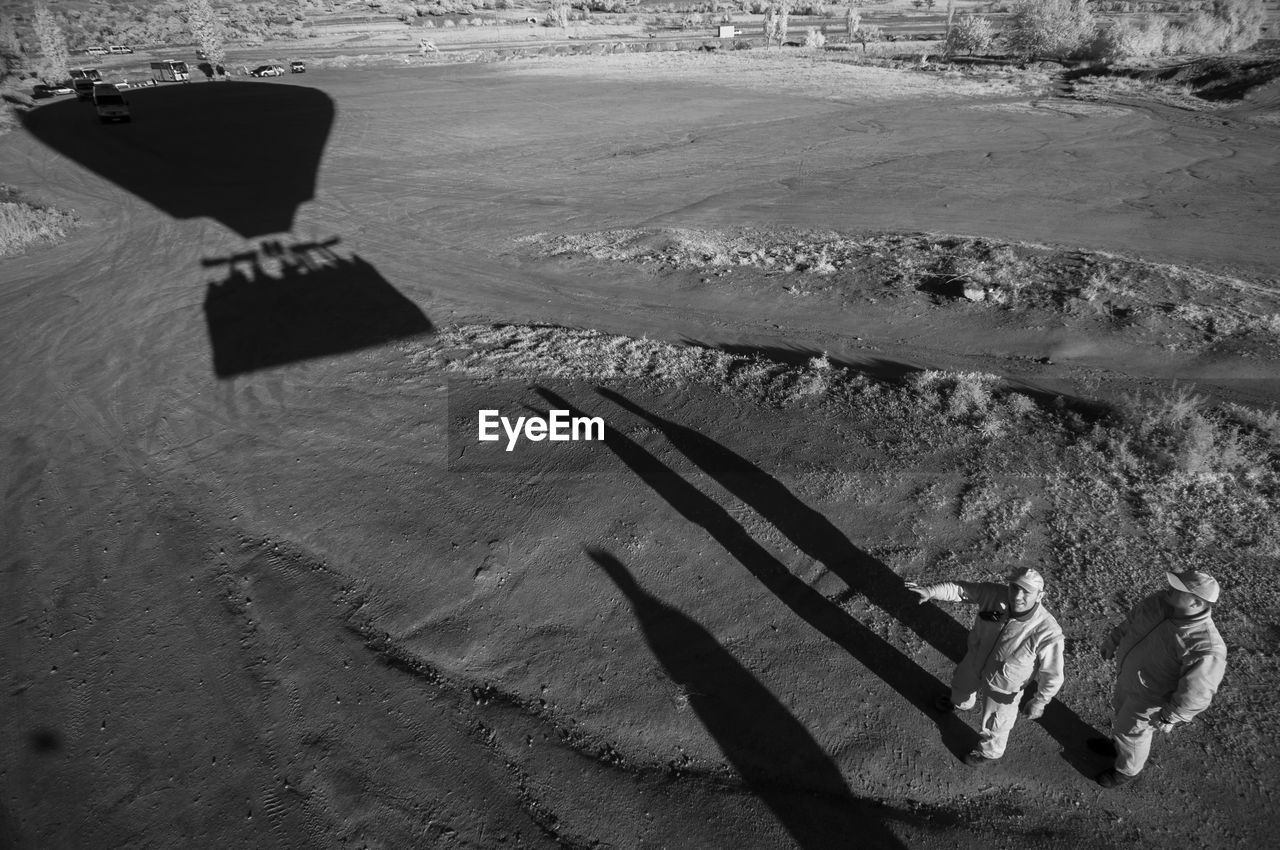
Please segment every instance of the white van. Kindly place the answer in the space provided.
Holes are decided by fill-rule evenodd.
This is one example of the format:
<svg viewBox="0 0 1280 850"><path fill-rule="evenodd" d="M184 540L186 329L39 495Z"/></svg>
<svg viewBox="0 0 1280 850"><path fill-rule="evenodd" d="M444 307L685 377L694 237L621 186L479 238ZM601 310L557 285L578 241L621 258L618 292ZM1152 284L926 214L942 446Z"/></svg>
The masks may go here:
<svg viewBox="0 0 1280 850"><path fill-rule="evenodd" d="M113 85L104 83L97 83L93 89L93 98L96 111L100 121L104 123L115 121L131 122L131 116L127 100L124 94Z"/></svg>

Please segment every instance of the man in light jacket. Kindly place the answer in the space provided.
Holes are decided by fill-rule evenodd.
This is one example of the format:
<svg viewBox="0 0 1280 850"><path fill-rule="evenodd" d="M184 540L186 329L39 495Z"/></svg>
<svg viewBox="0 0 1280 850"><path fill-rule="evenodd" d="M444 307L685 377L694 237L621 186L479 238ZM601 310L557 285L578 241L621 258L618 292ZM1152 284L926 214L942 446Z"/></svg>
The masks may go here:
<svg viewBox="0 0 1280 850"><path fill-rule="evenodd" d="M1055 619L1043 606L1044 578L1035 569L1021 568L1010 575L1006 583L957 581L924 586L909 582L905 586L920 596L920 603L931 600L976 603L979 612L968 635L967 653L954 671L950 696L939 696L934 705L941 711L971 710L981 696L982 710L979 746L964 757L965 763L976 767L1002 758L1009 735L1017 719L1019 696L1034 676L1037 682L1036 693L1023 710L1027 717L1037 719L1063 684L1063 633Z"/></svg>
<svg viewBox="0 0 1280 850"><path fill-rule="evenodd" d="M1226 670L1226 647L1210 615L1220 593L1218 582L1206 573L1191 570L1165 574L1169 586L1141 600L1109 635L1100 649L1103 658L1116 660L1117 676L1113 699L1114 718L1111 739L1093 738L1086 743L1095 752L1116 757L1114 767L1096 777L1103 787L1116 787L1132 781L1142 770L1148 758L1154 730L1169 733L1176 725L1188 722L1210 705Z"/></svg>

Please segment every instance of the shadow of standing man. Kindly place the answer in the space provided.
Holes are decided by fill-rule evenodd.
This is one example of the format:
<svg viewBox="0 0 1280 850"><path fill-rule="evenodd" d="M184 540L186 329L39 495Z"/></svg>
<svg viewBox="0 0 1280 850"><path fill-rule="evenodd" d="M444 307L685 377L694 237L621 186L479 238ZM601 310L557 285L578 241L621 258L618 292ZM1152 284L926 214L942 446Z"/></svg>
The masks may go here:
<svg viewBox="0 0 1280 850"><path fill-rule="evenodd" d="M646 592L615 557L603 550L587 549L588 556L609 576L630 602L649 647L671 681L688 694L689 704L750 791L764 802L802 849L847 846L852 839L865 848L904 848L882 819L890 811L854 797L836 764L795 717L700 624Z"/></svg>

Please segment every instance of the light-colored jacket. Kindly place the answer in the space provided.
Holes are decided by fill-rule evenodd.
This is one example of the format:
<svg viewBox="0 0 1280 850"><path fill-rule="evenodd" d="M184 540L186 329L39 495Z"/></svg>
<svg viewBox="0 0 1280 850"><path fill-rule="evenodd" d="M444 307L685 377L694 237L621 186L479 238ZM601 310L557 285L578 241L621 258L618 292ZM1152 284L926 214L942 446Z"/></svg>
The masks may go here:
<svg viewBox="0 0 1280 850"><path fill-rule="evenodd" d="M969 633L967 653L959 664L969 667L977 680L994 692L1014 693L1023 689L1034 676L1037 683L1037 691L1032 703L1044 706L1057 694L1064 681L1063 662L1064 635L1055 618L1040 604L1020 619L1009 616L1009 586L1003 583L958 581L935 584L925 588L935 600L972 603L979 606L979 612Z"/></svg>
<svg viewBox="0 0 1280 850"><path fill-rule="evenodd" d="M1173 617L1157 592L1144 599L1132 609L1126 619L1114 628L1103 645L1104 654L1114 650L1117 669L1117 687L1132 693L1147 694L1154 704L1162 705L1169 720L1186 723L1209 706L1226 671L1226 646L1212 620L1210 609L1190 617Z"/></svg>

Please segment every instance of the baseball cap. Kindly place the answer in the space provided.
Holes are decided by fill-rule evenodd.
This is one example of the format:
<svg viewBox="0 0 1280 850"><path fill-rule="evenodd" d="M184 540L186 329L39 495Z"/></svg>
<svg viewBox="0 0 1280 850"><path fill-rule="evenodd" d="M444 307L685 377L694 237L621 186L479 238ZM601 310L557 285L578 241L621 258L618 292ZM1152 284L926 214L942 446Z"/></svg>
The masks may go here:
<svg viewBox="0 0 1280 850"><path fill-rule="evenodd" d="M1194 570L1190 570L1178 573L1167 572L1168 583L1174 588L1194 595L1210 603L1216 603L1219 597L1220 590L1218 582L1209 574Z"/></svg>
<svg viewBox="0 0 1280 850"><path fill-rule="evenodd" d="M1045 584L1043 577L1038 571L1032 568L1019 568L1009 575L1007 582L1011 584L1015 584L1031 592L1038 592L1044 590Z"/></svg>

